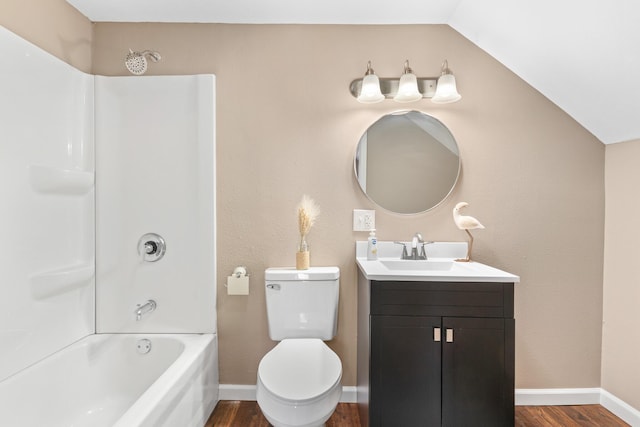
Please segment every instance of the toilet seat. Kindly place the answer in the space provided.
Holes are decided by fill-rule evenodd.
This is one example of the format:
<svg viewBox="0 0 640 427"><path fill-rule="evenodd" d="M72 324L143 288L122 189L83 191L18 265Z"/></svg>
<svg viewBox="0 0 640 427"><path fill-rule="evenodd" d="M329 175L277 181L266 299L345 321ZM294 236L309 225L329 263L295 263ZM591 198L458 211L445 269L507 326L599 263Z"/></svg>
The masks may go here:
<svg viewBox="0 0 640 427"><path fill-rule="evenodd" d="M339 358L321 339L313 339L301 338L299 339L284 339L263 357L258 368L258 376L265 389L273 396L285 400L299 402L321 399L335 388L340 382L342 374L342 366Z"/></svg>

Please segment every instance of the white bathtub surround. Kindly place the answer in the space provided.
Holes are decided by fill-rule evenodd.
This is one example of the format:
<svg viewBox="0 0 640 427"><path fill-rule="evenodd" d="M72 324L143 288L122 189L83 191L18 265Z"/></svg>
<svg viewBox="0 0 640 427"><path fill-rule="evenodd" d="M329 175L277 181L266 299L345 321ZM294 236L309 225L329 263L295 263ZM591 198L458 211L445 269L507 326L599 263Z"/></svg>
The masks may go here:
<svg viewBox="0 0 640 427"><path fill-rule="evenodd" d="M2 276L0 282L0 381L56 351L95 331L94 316L94 150L93 125L94 85L93 76L80 72L0 26L0 56L4 59L0 67L0 184L2 207L0 211L0 258L2 262Z"/></svg>
<svg viewBox="0 0 640 427"><path fill-rule="evenodd" d="M97 262L96 283L96 329L98 333L143 332L174 333L212 333L216 332L215 253L215 152L214 148L215 114L214 101L215 77L211 75L194 76L96 77L96 239ZM142 261L138 253L138 240L147 233L156 233L166 241L166 253L156 262ZM143 304L153 299L158 307L137 321L134 313L137 304Z"/></svg>
<svg viewBox="0 0 640 427"><path fill-rule="evenodd" d="M0 286L0 425L39 426L203 426L218 399L218 374L215 275L215 76L100 77L83 74L0 26L0 52L5 60L0 66L0 115L0 190L5 208L0 210L0 258L4 261ZM139 239L148 233L158 233L168 244L163 257L147 263L138 253ZM147 354L136 353L137 333L145 333L153 346ZM156 303L142 308L136 321L138 307L152 300Z"/></svg>
<svg viewBox="0 0 640 427"><path fill-rule="evenodd" d="M0 383L0 426L90 426L95 427L168 426L200 426L205 423L217 400L217 356L215 335L143 334L115 335L92 335L69 346L30 368ZM151 343L151 350L144 355L137 351L137 341L147 338Z"/></svg>

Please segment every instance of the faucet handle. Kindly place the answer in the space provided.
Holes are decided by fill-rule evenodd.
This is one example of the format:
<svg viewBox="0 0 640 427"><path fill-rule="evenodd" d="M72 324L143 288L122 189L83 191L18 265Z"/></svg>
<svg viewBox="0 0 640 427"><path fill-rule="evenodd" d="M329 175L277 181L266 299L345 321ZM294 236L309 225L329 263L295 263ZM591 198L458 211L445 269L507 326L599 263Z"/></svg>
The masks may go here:
<svg viewBox="0 0 640 427"><path fill-rule="evenodd" d="M392 242L395 244L401 245L403 249L402 250L401 259L409 259L409 256L407 251L407 247L405 243L397 241Z"/></svg>
<svg viewBox="0 0 640 427"><path fill-rule="evenodd" d="M420 255L419 254L420 259L427 260L427 257L425 249L425 245L435 243L432 241L428 241L424 242L420 242L421 246Z"/></svg>

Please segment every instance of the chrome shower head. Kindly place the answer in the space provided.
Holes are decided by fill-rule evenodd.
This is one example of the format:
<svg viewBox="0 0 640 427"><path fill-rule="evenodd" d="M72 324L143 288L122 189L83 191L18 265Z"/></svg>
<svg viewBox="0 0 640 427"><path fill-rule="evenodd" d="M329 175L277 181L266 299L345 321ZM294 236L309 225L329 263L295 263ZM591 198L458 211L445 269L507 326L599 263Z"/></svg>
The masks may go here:
<svg viewBox="0 0 640 427"><path fill-rule="evenodd" d="M127 54L124 62L126 67L128 71L135 75L140 75L144 74L147 70L148 63L147 61L147 57L151 59L152 62L157 62L161 59L161 55L158 52L146 50L142 52L135 52L130 49L128 54Z"/></svg>

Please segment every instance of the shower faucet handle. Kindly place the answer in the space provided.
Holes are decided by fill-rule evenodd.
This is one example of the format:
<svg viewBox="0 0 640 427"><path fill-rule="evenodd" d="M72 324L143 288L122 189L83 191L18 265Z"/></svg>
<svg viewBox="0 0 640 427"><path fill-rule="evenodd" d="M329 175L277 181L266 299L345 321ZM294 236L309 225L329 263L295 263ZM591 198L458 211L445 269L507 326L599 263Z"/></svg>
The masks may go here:
<svg viewBox="0 0 640 427"><path fill-rule="evenodd" d="M138 240L138 253L143 261L151 262L155 262L161 259L164 255L166 251L166 242L161 236L155 233L146 233Z"/></svg>
<svg viewBox="0 0 640 427"><path fill-rule="evenodd" d="M158 249L158 245L153 241L147 241L144 246L145 248L145 253L148 254L155 254Z"/></svg>

